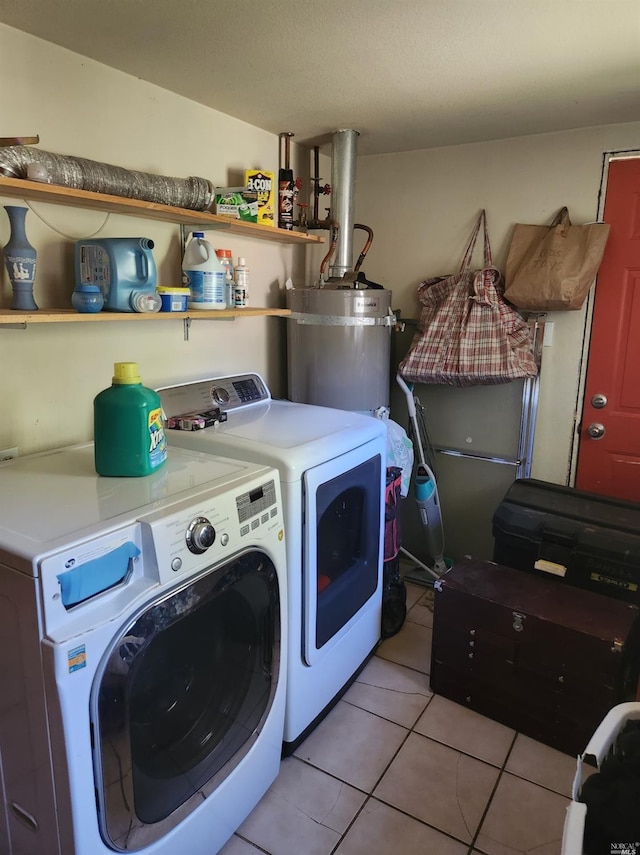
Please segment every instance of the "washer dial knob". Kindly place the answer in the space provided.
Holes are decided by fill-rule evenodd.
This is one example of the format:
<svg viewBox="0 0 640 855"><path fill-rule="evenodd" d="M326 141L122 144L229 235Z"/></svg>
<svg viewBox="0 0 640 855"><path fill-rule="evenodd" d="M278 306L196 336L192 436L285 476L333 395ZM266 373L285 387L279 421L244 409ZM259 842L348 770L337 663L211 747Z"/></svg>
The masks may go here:
<svg viewBox="0 0 640 855"><path fill-rule="evenodd" d="M190 524L186 533L186 541L188 549L195 554L202 554L215 543L216 533L214 527L206 517L196 517Z"/></svg>

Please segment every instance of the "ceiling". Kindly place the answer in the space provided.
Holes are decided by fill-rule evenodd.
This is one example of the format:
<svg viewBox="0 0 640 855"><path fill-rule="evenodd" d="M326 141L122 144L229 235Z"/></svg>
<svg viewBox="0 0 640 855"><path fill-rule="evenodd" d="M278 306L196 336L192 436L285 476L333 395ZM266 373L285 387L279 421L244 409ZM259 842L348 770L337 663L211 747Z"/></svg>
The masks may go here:
<svg viewBox="0 0 640 855"><path fill-rule="evenodd" d="M0 21L276 134L290 130L298 143L323 146L335 129L348 128L359 130L358 154L390 153L606 124L640 120L640 0L62 0L0 0Z"/></svg>

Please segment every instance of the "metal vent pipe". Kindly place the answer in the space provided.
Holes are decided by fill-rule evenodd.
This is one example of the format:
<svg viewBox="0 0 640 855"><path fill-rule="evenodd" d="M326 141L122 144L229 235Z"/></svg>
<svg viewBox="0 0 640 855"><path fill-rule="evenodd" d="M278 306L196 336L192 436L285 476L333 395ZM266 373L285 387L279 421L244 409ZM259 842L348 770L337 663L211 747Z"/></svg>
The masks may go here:
<svg viewBox="0 0 640 855"><path fill-rule="evenodd" d="M105 163L78 157L56 154L27 146L0 146L0 175L24 179L29 177L29 166L37 166L39 180L61 186L201 211L209 210L215 199L212 183L207 179L196 177L182 179L131 170Z"/></svg>
<svg viewBox="0 0 640 855"><path fill-rule="evenodd" d="M340 278L353 269L354 198L355 194L357 145L358 131L342 129L334 132L332 138L331 203L331 219L339 222L339 234L333 263L330 267L330 276Z"/></svg>

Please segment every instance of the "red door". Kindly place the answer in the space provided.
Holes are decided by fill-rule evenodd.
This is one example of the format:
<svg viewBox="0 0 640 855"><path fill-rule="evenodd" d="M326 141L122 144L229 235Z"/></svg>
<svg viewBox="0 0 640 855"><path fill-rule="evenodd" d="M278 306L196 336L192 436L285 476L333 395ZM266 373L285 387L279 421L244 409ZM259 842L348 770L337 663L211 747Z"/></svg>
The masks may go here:
<svg viewBox="0 0 640 855"><path fill-rule="evenodd" d="M610 235L597 280L584 402L580 431L576 487L601 494L640 502L640 158L611 160L609 167L603 220L611 225Z"/></svg>

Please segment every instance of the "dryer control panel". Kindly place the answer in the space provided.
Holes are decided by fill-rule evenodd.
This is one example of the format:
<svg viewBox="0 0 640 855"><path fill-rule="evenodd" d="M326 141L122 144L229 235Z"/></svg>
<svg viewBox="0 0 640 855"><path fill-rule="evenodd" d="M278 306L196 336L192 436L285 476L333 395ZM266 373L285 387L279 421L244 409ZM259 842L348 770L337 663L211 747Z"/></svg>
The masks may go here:
<svg viewBox="0 0 640 855"><path fill-rule="evenodd" d="M258 373L246 373L232 376L213 378L157 389L160 396L163 410L168 419L182 414L215 407L226 413L235 410L266 403L271 400L271 395L266 383Z"/></svg>
<svg viewBox="0 0 640 855"><path fill-rule="evenodd" d="M211 395L213 402L225 410L233 409L251 404L265 401L270 399L270 394L263 380L256 374L246 374L229 377L214 379L212 383Z"/></svg>

